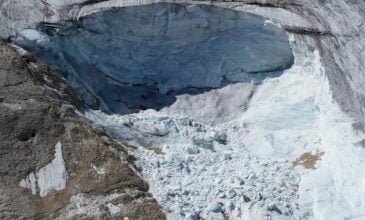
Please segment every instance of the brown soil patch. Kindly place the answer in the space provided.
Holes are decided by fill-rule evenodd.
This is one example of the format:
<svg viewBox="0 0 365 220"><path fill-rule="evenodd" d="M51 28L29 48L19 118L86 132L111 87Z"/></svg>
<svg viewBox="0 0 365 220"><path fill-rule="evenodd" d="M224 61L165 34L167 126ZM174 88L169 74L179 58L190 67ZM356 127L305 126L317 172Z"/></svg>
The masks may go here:
<svg viewBox="0 0 365 220"><path fill-rule="evenodd" d="M153 151L157 154L161 155L165 155L166 154L163 150L162 152L162 149L157 147L153 147L151 148L147 148L148 150L152 150Z"/></svg>
<svg viewBox="0 0 365 220"><path fill-rule="evenodd" d="M307 169L315 169L315 166L318 160L322 159L321 158L324 154L324 152L320 152L315 154L312 154L308 152L303 154L293 162L293 165L296 166L302 165L303 166Z"/></svg>

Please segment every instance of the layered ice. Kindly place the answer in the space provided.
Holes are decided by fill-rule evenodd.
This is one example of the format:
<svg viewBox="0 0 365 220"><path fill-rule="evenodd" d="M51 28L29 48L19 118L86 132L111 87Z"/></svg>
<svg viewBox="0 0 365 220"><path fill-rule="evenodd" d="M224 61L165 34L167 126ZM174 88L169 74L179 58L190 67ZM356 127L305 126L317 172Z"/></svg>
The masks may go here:
<svg viewBox="0 0 365 220"><path fill-rule="evenodd" d="M220 88L233 83L254 81L259 84L264 78L280 75L283 70L290 68L294 60L287 36L283 30L271 24L267 24L261 16L211 6L159 3L155 4L114 9L98 12L79 18L79 22L67 25L54 37L34 45L34 34L27 31L23 39L19 38L18 42L44 59L56 70L69 81L86 103L95 108L124 114L152 108L157 110L170 105L176 101L175 94L198 93L216 88Z"/></svg>

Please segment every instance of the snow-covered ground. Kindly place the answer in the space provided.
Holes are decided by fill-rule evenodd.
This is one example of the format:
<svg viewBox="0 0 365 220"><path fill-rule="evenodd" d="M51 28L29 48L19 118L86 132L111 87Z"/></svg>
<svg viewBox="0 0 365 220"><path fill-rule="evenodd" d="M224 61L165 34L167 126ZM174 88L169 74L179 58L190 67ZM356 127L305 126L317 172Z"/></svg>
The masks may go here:
<svg viewBox="0 0 365 220"><path fill-rule="evenodd" d="M360 218L365 216L364 198L365 184L362 172L364 149L353 145L363 138L352 129L352 120L340 111L339 107L332 99L328 81L325 75L318 52L292 40L293 51L296 59L294 66L278 78L266 79L261 85L235 84L216 90L196 95L183 95L177 98L176 103L158 112L151 110L125 116L104 114L98 111L88 111L85 116L106 129L116 137L138 147L131 152L136 155L144 177L150 185L150 190L163 208L169 219L198 219L198 216L208 219L223 219L227 216L231 219L331 219ZM219 100L227 91L231 91L230 100L244 99L249 87L253 87L247 106L241 106ZM312 163L313 167L295 166L298 157L305 163ZM313 155L314 161L301 156ZM219 120L219 116L226 117L226 121Z"/></svg>

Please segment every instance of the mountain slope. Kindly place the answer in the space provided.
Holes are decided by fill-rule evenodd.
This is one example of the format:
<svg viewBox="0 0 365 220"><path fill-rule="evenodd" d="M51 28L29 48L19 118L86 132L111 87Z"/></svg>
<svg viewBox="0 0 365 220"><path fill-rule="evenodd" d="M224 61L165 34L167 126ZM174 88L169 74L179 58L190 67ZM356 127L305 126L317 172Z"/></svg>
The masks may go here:
<svg viewBox="0 0 365 220"><path fill-rule="evenodd" d="M0 0L0 37L23 46L43 58L72 88L67 93L71 104L84 107L78 112L115 139L136 146L125 150L136 158L136 165L141 172L141 177L149 183L151 192L169 219L304 219L362 219L365 215L365 193L363 171L365 167L364 135L365 31L365 2L350 0L244 0L230 1L152 0L66 1L22 1ZM42 176L54 163L63 164L60 155L52 162L57 139L48 149L47 163L38 158L29 165L37 167L25 171L16 181L36 192L63 187L65 169L57 170L61 177L55 182L40 186L34 183L34 176ZM245 71L247 67L260 67L273 61L266 53L274 54L279 50L276 58L293 53L294 62L277 63L279 72L273 75L260 71ZM273 38L242 35L249 40L247 44L239 44L232 39L240 25L244 26L242 33L264 32L274 36L272 30L284 38ZM194 41L200 30L215 30L218 24L222 26L205 40ZM240 69L242 53L254 57ZM71 203L83 201L91 206L94 202L79 196L71 199ZM34 136L31 130L20 135L21 139ZM5 103L6 108L19 109L19 105ZM72 205L63 208L73 216ZM120 209L109 205L109 212ZM103 173L96 164L95 173ZM172 41L180 36L184 36L182 41ZM47 84L48 78L37 77ZM63 86L53 86L58 92ZM265 54L255 53L254 47ZM200 78L194 73L204 73ZM50 134L57 132L50 127ZM205 71L200 70L209 64ZM81 212L85 209L74 209Z"/></svg>
<svg viewBox="0 0 365 220"><path fill-rule="evenodd" d="M147 191L149 186L140 179L134 170L132 157L126 153L126 146L117 143L107 136L103 131L92 128L87 122L74 113L71 105L63 103L59 99L66 99L76 106L80 104L77 98L72 97L72 93L66 83L55 75L40 61L29 55L19 56L15 50L6 44L0 42L0 113L0 152L1 156L0 181L0 219L58 219L115 218L128 216L132 219L165 219L156 202ZM82 210L72 211L76 206L83 206ZM58 91L54 92L50 86L54 86Z"/></svg>

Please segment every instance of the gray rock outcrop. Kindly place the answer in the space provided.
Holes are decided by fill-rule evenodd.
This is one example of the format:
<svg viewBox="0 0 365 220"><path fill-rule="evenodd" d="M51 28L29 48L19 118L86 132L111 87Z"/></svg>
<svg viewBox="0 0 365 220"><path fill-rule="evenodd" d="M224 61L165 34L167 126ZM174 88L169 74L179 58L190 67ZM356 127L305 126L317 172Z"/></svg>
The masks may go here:
<svg viewBox="0 0 365 220"><path fill-rule="evenodd" d="M124 217L131 219L165 219L157 203L147 191L148 186L136 173L133 167L133 158L127 154L125 146L114 141L101 130L92 128L87 122L74 113L73 107L82 105L64 81L56 76L42 63L30 55L21 57L16 53L15 49L1 42L0 47L0 195L0 219L80 219L120 219ZM57 170L64 174L64 167L67 171L67 178L57 180ZM85 208L77 211L72 211L74 207L81 205ZM27 184L33 184L33 190L27 188ZM60 101L61 97L66 100L68 104ZM36 192L40 190L41 196Z"/></svg>

